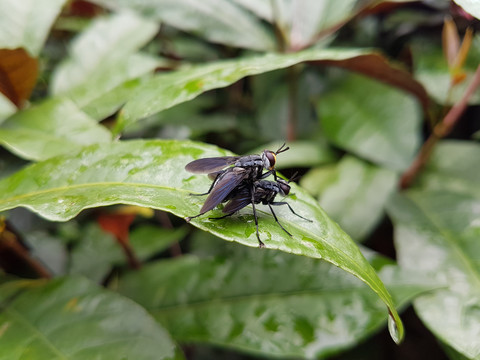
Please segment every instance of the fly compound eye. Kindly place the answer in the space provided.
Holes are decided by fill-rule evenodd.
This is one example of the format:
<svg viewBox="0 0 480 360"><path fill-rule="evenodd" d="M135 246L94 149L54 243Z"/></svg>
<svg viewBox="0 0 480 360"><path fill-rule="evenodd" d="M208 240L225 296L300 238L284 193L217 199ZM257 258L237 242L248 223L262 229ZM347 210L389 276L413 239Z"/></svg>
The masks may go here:
<svg viewBox="0 0 480 360"><path fill-rule="evenodd" d="M289 184L285 182L281 181L278 181L278 182L280 189L285 196L289 194L291 188Z"/></svg>
<svg viewBox="0 0 480 360"><path fill-rule="evenodd" d="M266 150L264 153L265 156L268 162L267 166L266 166L269 170L273 170L275 166L276 162L276 155L274 152Z"/></svg>

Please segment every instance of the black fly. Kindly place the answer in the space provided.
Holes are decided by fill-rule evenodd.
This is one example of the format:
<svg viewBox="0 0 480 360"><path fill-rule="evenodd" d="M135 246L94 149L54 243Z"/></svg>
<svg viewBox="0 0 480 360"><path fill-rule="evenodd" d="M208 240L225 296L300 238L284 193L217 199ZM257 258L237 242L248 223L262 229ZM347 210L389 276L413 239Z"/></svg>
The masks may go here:
<svg viewBox="0 0 480 360"><path fill-rule="evenodd" d="M249 192L253 192L253 185L254 181L265 178L272 173L277 180L275 169L276 155L289 149L284 143L276 152L266 150L260 155L237 156L205 158L196 160L191 162L185 166L186 170L193 173L197 173L208 174L213 181L209 191L203 194L196 194L197 196L209 194L198 216L202 215L211 210L224 201L230 193L242 183L246 186L250 188ZM264 168L268 170L266 173L262 173ZM194 217L189 217L185 220L189 221Z"/></svg>
<svg viewBox="0 0 480 360"><path fill-rule="evenodd" d="M291 188L288 181L278 178L277 181L260 180L254 181L251 187L247 180L242 183L225 196L223 201L228 202L222 210L226 215L216 218L209 219L222 219L232 215L250 204L252 205L256 228L256 233L260 248L265 246L261 240L259 235L258 220L255 204L262 204L268 206L275 220L282 230L290 236L292 236L282 225L278 220L272 206L287 205L291 212L295 215L307 221L311 222L311 220L307 219L296 213L286 201L275 201L275 197L279 194L282 196L287 196ZM200 214L190 218L189 219L203 215L202 211Z"/></svg>

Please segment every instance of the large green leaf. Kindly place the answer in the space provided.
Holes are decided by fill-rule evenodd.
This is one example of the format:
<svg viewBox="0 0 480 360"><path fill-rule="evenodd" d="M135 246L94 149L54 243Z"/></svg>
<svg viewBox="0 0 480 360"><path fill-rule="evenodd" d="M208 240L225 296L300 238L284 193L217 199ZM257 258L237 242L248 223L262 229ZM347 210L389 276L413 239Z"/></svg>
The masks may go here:
<svg viewBox="0 0 480 360"><path fill-rule="evenodd" d="M0 211L20 206L26 207L51 220L64 221L70 219L86 208L122 203L144 206L165 210L182 217L195 215L201 207L202 198L189 196L189 192L204 192L209 186L209 178L188 173L184 169L184 165L195 158L226 155L226 151L221 151L214 147L187 141L129 141L89 146L76 155L58 157L30 166L0 182ZM311 198L300 188L293 186L295 197L291 196L290 203L297 212L314 221L311 223L297 218L286 209L278 209L279 219L294 236L289 238L279 227L271 216L260 215L260 234L268 248L324 259L355 275L370 286L387 305L398 326L397 341L403 337L403 328L390 296L375 272L362 255L351 239L328 217L315 200ZM196 226L230 241L235 241L250 246L258 246L251 215L243 212L238 216L219 221L209 220L206 216L191 221ZM216 209L212 214L221 215Z"/></svg>
<svg viewBox="0 0 480 360"><path fill-rule="evenodd" d="M71 101L65 98L52 98L38 105L17 113L3 123L0 127L0 143L8 149L23 158L31 160L43 160L59 154L75 152L84 145L111 141L111 135L109 131L84 113Z"/></svg>
<svg viewBox="0 0 480 360"><path fill-rule="evenodd" d="M175 105L192 99L204 92L212 89L225 87L244 77L291 66L301 62L317 60L341 60L367 54L367 51L356 49L317 49L288 54L268 54L215 62L207 64L184 67L174 72L158 74L153 77L138 89L135 96L127 102L117 128L120 132L124 127L138 119L143 118L169 108Z"/></svg>
<svg viewBox="0 0 480 360"><path fill-rule="evenodd" d="M309 191L320 194L319 199L320 204L334 220L338 222L345 231L356 240L361 240L367 236L381 218L386 201L395 188L397 177L393 171L376 167L351 156L345 156L338 164L332 174L330 166L324 171L318 170L306 174L302 179L309 187Z"/></svg>
<svg viewBox="0 0 480 360"><path fill-rule="evenodd" d="M122 13L95 20L92 24L73 41L70 51L70 57L57 67L53 77L52 86L52 94L66 94L80 107L84 107L105 94L126 82L153 70L159 64L159 60L136 52L141 47L155 35L158 29L156 24L131 13ZM126 100L122 97L119 97L117 106Z"/></svg>
<svg viewBox="0 0 480 360"><path fill-rule="evenodd" d="M91 76L96 73L100 74L102 70L107 70L111 64L121 60L135 52L154 36L157 31L157 25L131 13L122 13L98 18L72 42L70 49L70 57L57 67L52 82L52 92L57 95L90 81Z"/></svg>
<svg viewBox="0 0 480 360"><path fill-rule="evenodd" d="M477 342L480 337L480 314L479 310L480 298L480 200L467 195L448 191L435 191L411 191L404 195L394 197L389 207L389 212L395 224L395 241L398 259L401 266L420 275L428 275L447 283L445 288L424 296L415 301L415 310L427 327L445 343L469 358L474 359L480 358L480 349Z"/></svg>
<svg viewBox="0 0 480 360"><path fill-rule="evenodd" d="M58 359L170 359L181 358L176 353L175 345L165 330L156 323L146 311L131 301L101 288L82 278L65 278L49 281L22 281L7 283L0 287L0 327L1 331L0 344L0 359L4 360L29 359L33 360Z"/></svg>
<svg viewBox="0 0 480 360"><path fill-rule="evenodd" d="M295 48L301 48L315 41L318 34L326 30L330 29L348 19L353 13L353 9L358 0L288 0L276 1L273 3L269 0L233 0L238 3L247 8L262 18L279 27L288 42L290 47Z"/></svg>
<svg viewBox="0 0 480 360"><path fill-rule="evenodd" d="M169 260L150 265L137 272L129 274L119 280L119 291L147 308L161 324L169 330L174 338L182 342L205 342L269 356L276 356L292 358L316 358L337 352L355 344L373 333L386 323L382 304L376 301L373 293L357 279L325 262L278 252L268 252L230 246L221 256L211 257L223 246L213 239L207 250L210 258L186 257ZM426 279L412 278L405 272L378 256L370 255L370 260L377 265L377 269L399 305L403 306L414 296L432 286Z"/></svg>
<svg viewBox="0 0 480 360"><path fill-rule="evenodd" d="M348 76L331 91L320 98L317 108L322 125L328 138L337 145L358 155L383 166L397 170L406 169L410 164L420 143L420 130L421 120L419 108L413 98L405 93L384 84L374 81L362 76L352 74Z"/></svg>
<svg viewBox="0 0 480 360"><path fill-rule="evenodd" d="M275 44L273 31L268 31L259 20L250 13L229 0L205 0L201 1L189 0L94 0L94 2L115 9L132 9L141 13L145 16L158 20L182 30L192 32L211 41L233 46L259 50L274 50Z"/></svg>
<svg viewBox="0 0 480 360"><path fill-rule="evenodd" d="M36 57L40 53L49 31L54 21L66 0L24 0L20 1L12 0L0 0L0 48L24 48L32 55Z"/></svg>

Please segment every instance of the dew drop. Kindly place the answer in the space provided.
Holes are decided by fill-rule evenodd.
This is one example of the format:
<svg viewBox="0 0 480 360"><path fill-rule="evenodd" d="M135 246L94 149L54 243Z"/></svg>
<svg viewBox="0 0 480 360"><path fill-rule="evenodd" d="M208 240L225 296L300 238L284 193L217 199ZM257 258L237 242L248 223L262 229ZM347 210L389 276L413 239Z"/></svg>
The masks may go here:
<svg viewBox="0 0 480 360"><path fill-rule="evenodd" d="M402 340L400 332L393 316L390 312L388 318L388 329L390 334L392 338L396 344L400 344Z"/></svg>

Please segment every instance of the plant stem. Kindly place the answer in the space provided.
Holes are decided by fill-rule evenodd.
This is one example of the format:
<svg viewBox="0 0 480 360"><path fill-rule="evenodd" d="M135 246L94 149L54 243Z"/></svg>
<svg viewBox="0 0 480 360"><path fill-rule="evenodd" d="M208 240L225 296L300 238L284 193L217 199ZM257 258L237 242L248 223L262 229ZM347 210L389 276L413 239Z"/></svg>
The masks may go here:
<svg viewBox="0 0 480 360"><path fill-rule="evenodd" d="M411 165L402 176L400 182L400 188L403 189L409 188L419 173L424 167L428 161L437 142L449 134L461 117L468 105L469 100L475 91L480 85L480 64L476 70L471 82L460 101L452 107L441 122L434 127L432 133L423 145L416 158Z"/></svg>

